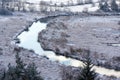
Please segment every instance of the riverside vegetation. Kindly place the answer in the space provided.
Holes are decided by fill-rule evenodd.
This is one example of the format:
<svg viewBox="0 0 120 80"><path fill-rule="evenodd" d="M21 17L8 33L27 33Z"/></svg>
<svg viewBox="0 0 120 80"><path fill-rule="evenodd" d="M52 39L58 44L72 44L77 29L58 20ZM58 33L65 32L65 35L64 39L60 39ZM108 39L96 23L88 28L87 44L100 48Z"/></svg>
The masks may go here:
<svg viewBox="0 0 120 80"><path fill-rule="evenodd" d="M70 68L70 71L66 71L66 69L63 69L63 79L61 80L100 80L100 77L99 79L97 72L96 74L95 70L91 69L95 66L92 64L92 61L90 57L90 51L88 50L86 54L86 58L84 62L82 63L84 63L82 68L76 69L75 68L72 72Z"/></svg>
<svg viewBox="0 0 120 80"><path fill-rule="evenodd" d="M16 66L11 66L11 64L8 65L8 69L6 72L5 69L3 74L1 74L1 76L0 80L43 80L41 76L40 77L38 71L37 73L37 68L35 64L33 63L28 65L24 64L20 57L19 56L18 52L16 55Z"/></svg>
<svg viewBox="0 0 120 80"><path fill-rule="evenodd" d="M45 80L39 75L41 74L37 72L37 68L35 64L34 63L30 64L27 65L23 63L22 59L20 57L18 51L15 57L16 57L16 66L11 66L11 64L8 65L8 67L7 72L5 69L3 73L4 74L0 74L0 80ZM96 74L92 68L94 65L93 65L91 60L89 56L90 52L88 51L86 59L86 61L84 61L84 66L80 73L79 74L78 78L76 79L79 80L95 80ZM66 80L71 80L72 74L71 76L68 74L66 75L65 76Z"/></svg>

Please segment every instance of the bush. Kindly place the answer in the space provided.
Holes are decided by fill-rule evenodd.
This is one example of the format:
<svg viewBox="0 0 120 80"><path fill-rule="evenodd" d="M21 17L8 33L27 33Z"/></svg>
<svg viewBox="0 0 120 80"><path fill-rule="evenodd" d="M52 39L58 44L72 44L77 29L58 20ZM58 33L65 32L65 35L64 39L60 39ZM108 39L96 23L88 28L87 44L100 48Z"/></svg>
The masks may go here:
<svg viewBox="0 0 120 80"><path fill-rule="evenodd" d="M3 50L0 46L0 55L2 55L3 54Z"/></svg>
<svg viewBox="0 0 120 80"><path fill-rule="evenodd" d="M12 12L6 9L0 9L0 15L12 15Z"/></svg>
<svg viewBox="0 0 120 80"><path fill-rule="evenodd" d="M43 80L37 71L37 68L34 63L30 64L27 66L25 65L19 56L17 52L16 57L16 66L15 67L10 65L9 63L8 68L8 70L7 71L3 71L5 72L3 73L1 78L0 79L1 80Z"/></svg>
<svg viewBox="0 0 120 80"><path fill-rule="evenodd" d="M62 70L62 80L77 80L81 70L78 68L77 68L73 67L75 68L68 66L67 67L63 67Z"/></svg>

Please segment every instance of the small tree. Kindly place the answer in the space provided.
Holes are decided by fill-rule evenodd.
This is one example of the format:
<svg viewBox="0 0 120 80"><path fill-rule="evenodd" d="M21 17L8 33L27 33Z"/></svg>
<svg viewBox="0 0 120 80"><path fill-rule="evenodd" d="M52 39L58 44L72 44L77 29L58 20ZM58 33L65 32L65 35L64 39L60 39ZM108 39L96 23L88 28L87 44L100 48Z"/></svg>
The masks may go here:
<svg viewBox="0 0 120 80"><path fill-rule="evenodd" d="M84 4L83 3L83 0L77 0L77 4L80 5Z"/></svg>
<svg viewBox="0 0 120 80"><path fill-rule="evenodd" d="M16 73L16 68L10 65L10 64L8 65L8 69L5 73L4 71L3 78L2 80L19 80Z"/></svg>
<svg viewBox="0 0 120 80"><path fill-rule="evenodd" d="M93 2L92 0L85 0L85 4L89 4Z"/></svg>
<svg viewBox="0 0 120 80"><path fill-rule="evenodd" d="M95 80L96 74L94 71L93 69L92 71L92 69L94 65L92 64L92 60L90 58L90 51L88 49L86 59L84 63L84 67L81 72L81 74L78 80Z"/></svg>
<svg viewBox="0 0 120 80"><path fill-rule="evenodd" d="M28 80L43 80L39 75L38 71L37 73L37 68L35 64L33 63L31 64L29 64L26 70L26 75L27 73L26 77L27 75Z"/></svg>
<svg viewBox="0 0 120 80"><path fill-rule="evenodd" d="M16 68L15 72L18 78L20 78L24 76L25 76L25 66L26 66L21 59L18 53L16 55Z"/></svg>
<svg viewBox="0 0 120 80"><path fill-rule="evenodd" d="M44 1L40 1L39 5L41 13L42 12L46 12L48 7L48 4Z"/></svg>
<svg viewBox="0 0 120 80"><path fill-rule="evenodd" d="M107 1L105 1L104 4L101 2L99 4L100 10L102 10L106 12L110 11Z"/></svg>

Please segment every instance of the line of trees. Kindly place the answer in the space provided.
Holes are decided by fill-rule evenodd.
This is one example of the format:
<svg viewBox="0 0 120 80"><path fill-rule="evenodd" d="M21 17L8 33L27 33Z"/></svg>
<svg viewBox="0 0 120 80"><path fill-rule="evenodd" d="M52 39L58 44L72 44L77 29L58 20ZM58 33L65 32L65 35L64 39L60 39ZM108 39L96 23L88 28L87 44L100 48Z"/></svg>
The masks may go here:
<svg viewBox="0 0 120 80"><path fill-rule="evenodd" d="M77 4L81 4L79 5L84 4L89 4L93 3L93 0L77 0Z"/></svg>
<svg viewBox="0 0 120 80"><path fill-rule="evenodd" d="M34 63L26 65L26 63L25 65L19 55L19 49L15 49L17 53L15 57L16 57L16 66L11 66L11 64L8 65L8 69L7 70L3 70L5 71L1 74L0 75L0 80L44 80L40 75L40 74L37 70L37 68L35 64ZM90 57L90 52L91 51L87 50L85 59L84 64L82 69L79 73L78 75L77 73L78 77L74 80L96 80L97 75L93 69L92 69L94 65L93 66L92 61ZM64 71L63 75L68 78L62 80L73 80L75 79L71 77L75 77L71 74L70 75L68 74L64 75L64 73L67 73L65 72Z"/></svg>
<svg viewBox="0 0 120 80"><path fill-rule="evenodd" d="M15 8L18 8L18 11L21 11L19 10L24 9L25 5L25 1L19 0L1 0L1 7L2 9L6 9L14 11Z"/></svg>
<svg viewBox="0 0 120 80"><path fill-rule="evenodd" d="M12 12L16 10L17 11L26 11L25 8L25 1L19 0L1 0L0 3L0 14L3 15L12 15Z"/></svg>
<svg viewBox="0 0 120 80"><path fill-rule="evenodd" d="M119 12L120 10L119 4L117 4L117 0L111 0L110 4L109 2L108 4L108 0L101 0L99 3L100 10L102 10L106 12L110 12L111 11L115 12ZM119 2L120 2L120 1L119 0Z"/></svg>
<svg viewBox="0 0 120 80"><path fill-rule="evenodd" d="M19 56L18 52L16 55L16 66L11 66L11 64L8 65L8 70L6 71L5 69L3 74L0 74L1 78L0 76L0 80L43 80L43 79L40 75L40 73L38 73L36 65L33 63L28 65L24 64L20 57Z"/></svg>

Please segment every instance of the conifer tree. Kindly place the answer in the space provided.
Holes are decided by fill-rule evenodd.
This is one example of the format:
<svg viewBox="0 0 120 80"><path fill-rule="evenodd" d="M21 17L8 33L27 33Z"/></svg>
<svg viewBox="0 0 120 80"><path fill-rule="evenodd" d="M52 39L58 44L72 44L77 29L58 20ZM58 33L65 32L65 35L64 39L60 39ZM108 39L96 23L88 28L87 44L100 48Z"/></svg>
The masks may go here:
<svg viewBox="0 0 120 80"><path fill-rule="evenodd" d="M23 62L19 56L18 52L16 55L16 73L18 78L21 78L19 77L26 75L24 74L25 72L25 66L26 66Z"/></svg>
<svg viewBox="0 0 120 80"><path fill-rule="evenodd" d="M95 80L96 74L94 71L93 69L92 71L92 69L94 65L92 64L92 60L90 58L90 51L87 51L87 54L86 59L84 63L84 67L81 72L81 74L78 80Z"/></svg>
<svg viewBox="0 0 120 80"><path fill-rule="evenodd" d="M104 4L101 2L99 3L100 9L101 10L105 11L106 12L110 11L107 1L105 1Z"/></svg>
<svg viewBox="0 0 120 80"><path fill-rule="evenodd" d="M5 74L5 79L3 80L18 80L16 73L15 69L16 71L16 68L12 66L11 65L10 63L8 66L8 69L6 73Z"/></svg>
<svg viewBox="0 0 120 80"><path fill-rule="evenodd" d="M116 0L112 0L111 5L112 12L113 11L118 11L118 6L116 2Z"/></svg>
<svg viewBox="0 0 120 80"><path fill-rule="evenodd" d="M39 75L38 71L37 73L37 68L35 64L33 63L31 64L29 64L26 70L26 75L27 73L28 80L43 80Z"/></svg>

